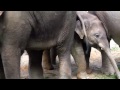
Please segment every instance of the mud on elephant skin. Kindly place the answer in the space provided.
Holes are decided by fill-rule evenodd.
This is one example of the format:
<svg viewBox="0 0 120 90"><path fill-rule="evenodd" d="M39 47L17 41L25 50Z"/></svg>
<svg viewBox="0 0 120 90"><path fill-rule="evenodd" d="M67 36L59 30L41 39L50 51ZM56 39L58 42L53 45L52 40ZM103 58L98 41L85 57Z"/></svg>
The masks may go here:
<svg viewBox="0 0 120 90"><path fill-rule="evenodd" d="M43 78L43 73L41 61L42 61L42 56L43 50L48 49L54 46L58 46L57 47L58 56L60 60L60 77L58 78L71 78L71 74L70 57L70 49L72 44L74 33L76 18L76 12L74 11L5 11L1 11L0 14L1 15L0 18L0 37L3 39L0 39L2 44L1 50L1 54L5 76L6 79L20 79L20 63L21 51L26 50L27 50L29 55L30 55L29 70L29 74L31 79ZM41 60L33 60L36 56Z"/></svg>
<svg viewBox="0 0 120 90"><path fill-rule="evenodd" d="M120 79L120 75L119 70L115 61L111 54L109 46L108 36L107 38L108 33L106 32L106 28L104 24L102 24L104 23L100 21L98 17L92 14L84 12L85 11L77 11L77 13L78 17L82 17L83 21L84 25L85 23L85 27L84 29L86 30L79 29L75 29L78 31L76 31L79 36L80 34L80 38L82 39L84 35L86 38L87 42L91 45L95 45L99 46L101 50L105 52L105 53L108 57L117 75L118 79ZM91 22L92 20L92 24Z"/></svg>

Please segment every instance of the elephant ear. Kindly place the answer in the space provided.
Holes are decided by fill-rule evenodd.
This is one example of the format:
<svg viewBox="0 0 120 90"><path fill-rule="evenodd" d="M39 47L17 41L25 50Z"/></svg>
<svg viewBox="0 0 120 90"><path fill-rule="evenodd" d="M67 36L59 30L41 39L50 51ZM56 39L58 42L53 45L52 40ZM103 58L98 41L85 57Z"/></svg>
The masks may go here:
<svg viewBox="0 0 120 90"><path fill-rule="evenodd" d="M87 35L87 29L88 31L91 26L91 24L89 20L84 20L84 23L82 26L82 24L80 20L77 20L76 25L76 27L75 32L79 35L80 39L83 39L85 35L85 33L83 29L83 26L84 25L84 26L86 33L86 37Z"/></svg>
<svg viewBox="0 0 120 90"><path fill-rule="evenodd" d="M79 14L82 12L76 11L77 16L79 21L81 22L82 28L83 31L86 38L87 38L87 35L85 26L84 21L81 15ZM79 34L78 33L78 35L79 35ZM81 36L80 35L80 37L81 37Z"/></svg>
<svg viewBox="0 0 120 90"><path fill-rule="evenodd" d="M91 21L87 19L85 19L84 22L85 27L86 31L89 30L89 29L92 25Z"/></svg>
<svg viewBox="0 0 120 90"><path fill-rule="evenodd" d="M79 20L76 21L76 26L75 31L79 36L82 40L84 36L84 33L82 29L81 24Z"/></svg>
<svg viewBox="0 0 120 90"><path fill-rule="evenodd" d="M0 11L0 17L2 15L4 11Z"/></svg>

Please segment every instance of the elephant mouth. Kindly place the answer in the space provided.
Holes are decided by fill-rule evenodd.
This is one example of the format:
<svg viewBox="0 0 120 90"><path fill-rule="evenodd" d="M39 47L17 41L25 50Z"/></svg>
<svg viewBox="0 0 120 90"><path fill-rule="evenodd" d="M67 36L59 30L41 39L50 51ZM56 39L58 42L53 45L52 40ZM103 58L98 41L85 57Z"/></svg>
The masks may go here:
<svg viewBox="0 0 120 90"><path fill-rule="evenodd" d="M98 44L92 43L91 44L89 43L91 46L98 49L98 48L102 49L101 48Z"/></svg>

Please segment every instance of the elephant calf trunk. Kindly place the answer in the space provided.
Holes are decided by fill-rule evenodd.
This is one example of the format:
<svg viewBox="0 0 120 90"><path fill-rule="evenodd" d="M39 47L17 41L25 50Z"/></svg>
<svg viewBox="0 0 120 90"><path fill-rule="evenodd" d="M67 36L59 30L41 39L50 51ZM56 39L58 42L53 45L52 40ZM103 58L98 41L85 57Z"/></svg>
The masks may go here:
<svg viewBox="0 0 120 90"><path fill-rule="evenodd" d="M115 58L114 60L110 51L110 47L109 49L108 46L107 47L103 47L106 46L101 43L99 43L99 45L102 49L103 50L104 50L110 61L116 73L118 79L120 79L120 73L117 65L115 61ZM107 45L109 44L105 44Z"/></svg>
<svg viewBox="0 0 120 90"><path fill-rule="evenodd" d="M120 73L116 63L112 56L112 54L111 54L109 49L107 50L105 50L105 52L107 55L115 71L117 75L117 78L120 79Z"/></svg>

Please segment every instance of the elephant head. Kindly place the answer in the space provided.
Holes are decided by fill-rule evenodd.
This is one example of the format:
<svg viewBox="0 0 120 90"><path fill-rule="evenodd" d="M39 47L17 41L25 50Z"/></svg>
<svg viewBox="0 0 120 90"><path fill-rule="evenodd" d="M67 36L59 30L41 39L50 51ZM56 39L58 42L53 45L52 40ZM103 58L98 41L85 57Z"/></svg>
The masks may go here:
<svg viewBox="0 0 120 90"><path fill-rule="evenodd" d="M116 72L119 79L120 77L120 75L117 65L110 52L109 44L107 34L105 29L106 29L103 25L103 24L99 19L98 17L92 14L82 11L77 11L77 15L79 19L80 20L77 20L76 24L76 28L75 30L76 32L80 37L82 40L84 36L88 36L85 38L87 38L87 42L91 45L96 45L100 47L102 49L100 50L104 50L106 53ZM85 32L84 29L81 28L83 28L83 24L85 28ZM82 26L80 25L82 24ZM82 20L82 23L81 22Z"/></svg>
<svg viewBox="0 0 120 90"><path fill-rule="evenodd" d="M82 40L84 37L87 37L87 41L88 41L90 45L98 45L102 43L103 44L105 44L100 48L105 49L103 48L109 47L109 46L106 33L101 21L95 16L86 12L81 11L79 12L78 13L79 16L77 17L80 17L78 21L77 19L76 25L76 29L75 30ZM85 28L86 29L83 28L84 26ZM107 47L103 47L104 46L105 46ZM82 23L83 21L83 25Z"/></svg>

